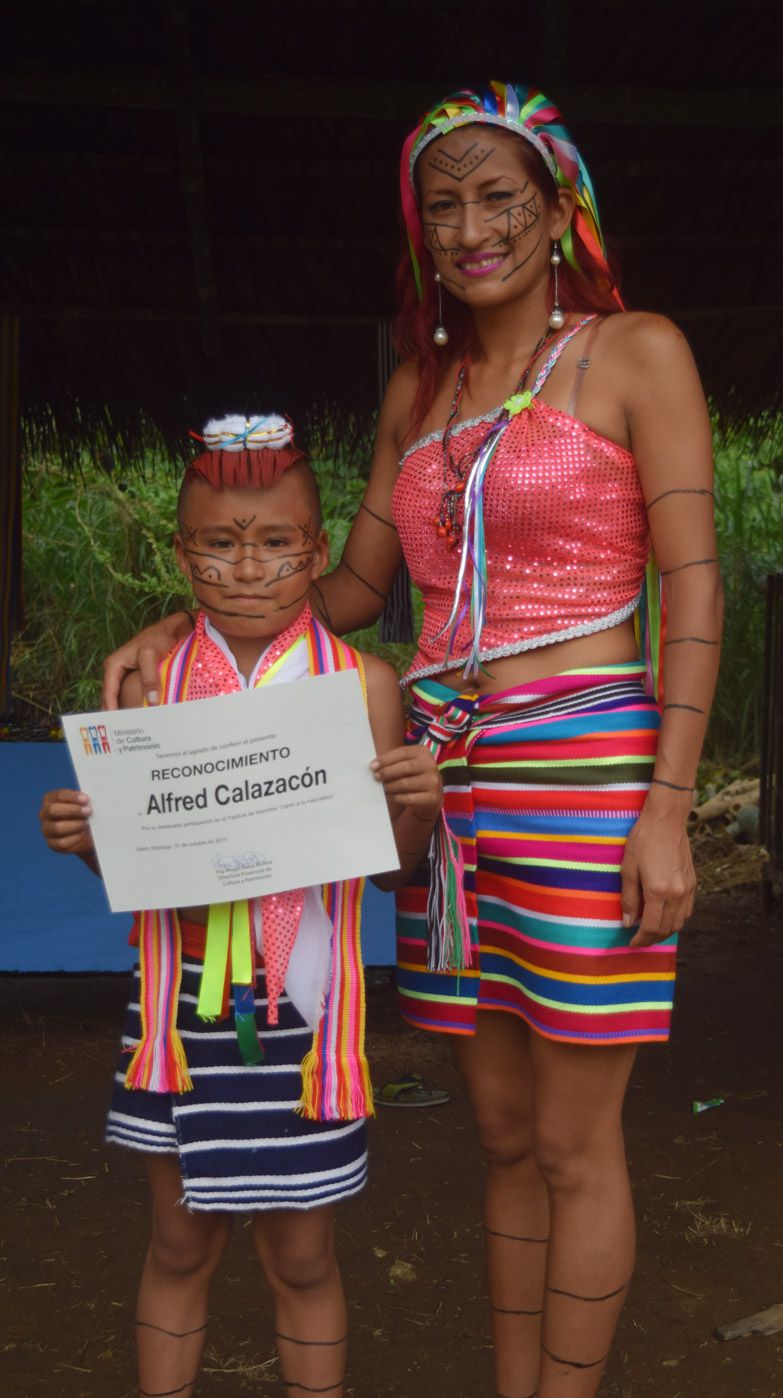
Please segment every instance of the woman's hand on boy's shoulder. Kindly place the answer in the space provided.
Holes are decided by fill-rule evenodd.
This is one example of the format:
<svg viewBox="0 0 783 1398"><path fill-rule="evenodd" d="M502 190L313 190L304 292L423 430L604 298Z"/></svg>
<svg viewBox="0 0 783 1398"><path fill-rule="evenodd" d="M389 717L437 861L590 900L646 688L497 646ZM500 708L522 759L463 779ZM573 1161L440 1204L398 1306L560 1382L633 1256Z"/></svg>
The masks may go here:
<svg viewBox="0 0 783 1398"><path fill-rule="evenodd" d="M125 673L120 686L119 695L119 709L125 709L137 707L143 707L145 701L144 684L140 671L134 670Z"/></svg>
<svg viewBox="0 0 783 1398"><path fill-rule="evenodd" d="M92 813L89 797L81 791L66 789L59 789L45 793L39 815L41 830L49 848L56 852L77 854L82 857L89 857L95 852L88 819Z"/></svg>
<svg viewBox="0 0 783 1398"><path fill-rule="evenodd" d="M140 705L145 697L152 703L158 702L159 693L159 664L174 647L188 636L194 625L189 612L178 611L146 628L104 660L103 707L111 711L121 705L120 692L125 678L130 674L138 675L140 684L140 696L132 706Z"/></svg>

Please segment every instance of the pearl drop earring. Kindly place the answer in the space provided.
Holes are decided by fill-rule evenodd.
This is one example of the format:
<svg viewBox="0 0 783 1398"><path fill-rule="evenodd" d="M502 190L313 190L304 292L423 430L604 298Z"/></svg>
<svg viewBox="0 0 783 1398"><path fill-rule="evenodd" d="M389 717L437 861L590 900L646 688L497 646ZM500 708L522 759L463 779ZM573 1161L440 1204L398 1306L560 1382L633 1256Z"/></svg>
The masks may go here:
<svg viewBox="0 0 783 1398"><path fill-rule="evenodd" d="M434 279L437 285L438 295L438 322L433 333L433 339L436 345L440 347L447 345L449 340L449 335L443 323L442 288L442 275L438 272L434 272Z"/></svg>
<svg viewBox="0 0 783 1398"><path fill-rule="evenodd" d="M554 241L550 258L550 263L554 270L554 291L553 304L548 323L550 328L554 330L561 330L566 320L565 312L558 302L558 270L562 259L558 242Z"/></svg>

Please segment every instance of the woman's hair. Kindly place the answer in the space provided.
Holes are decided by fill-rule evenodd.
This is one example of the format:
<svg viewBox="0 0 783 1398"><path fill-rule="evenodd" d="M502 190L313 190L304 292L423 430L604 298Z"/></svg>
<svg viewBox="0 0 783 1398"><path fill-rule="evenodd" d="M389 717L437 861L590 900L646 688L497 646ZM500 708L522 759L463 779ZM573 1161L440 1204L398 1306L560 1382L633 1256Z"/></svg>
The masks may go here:
<svg viewBox="0 0 783 1398"><path fill-rule="evenodd" d="M432 332L436 323L437 292L432 261L424 245L415 167L422 150L432 140L459 126L483 123L498 126L519 137L519 155L531 180L539 187L546 201L553 204L558 186L571 189L576 201L571 225L561 240L564 257L559 270L558 302L564 310L610 314L623 309L616 264L606 253L590 177L555 105L534 89L493 82L485 95L460 92L440 103L424 117L404 143L400 175L404 229L404 240L396 280L398 310L394 325L394 344L399 357L416 361L419 369L418 388L412 411L412 427L415 432L423 421L442 380L447 361L442 349L435 345ZM444 319L451 347L461 356L472 350L473 323L469 308L454 297L447 297Z"/></svg>

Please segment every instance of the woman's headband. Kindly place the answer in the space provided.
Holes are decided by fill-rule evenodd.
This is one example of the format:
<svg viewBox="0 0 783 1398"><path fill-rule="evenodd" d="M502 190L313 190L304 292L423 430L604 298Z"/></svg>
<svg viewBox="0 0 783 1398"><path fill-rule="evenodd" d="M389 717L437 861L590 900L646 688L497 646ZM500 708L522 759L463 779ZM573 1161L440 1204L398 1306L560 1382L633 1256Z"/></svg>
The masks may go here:
<svg viewBox="0 0 783 1398"><path fill-rule="evenodd" d="M493 81L484 95L466 90L457 92L440 102L425 115L408 137L403 148L400 175L402 204L416 283L420 298L423 294L421 263L424 246L415 175L416 163L428 144L442 135L461 126L480 124L499 126L526 140L540 154L557 187L570 189L575 196L575 213L571 224L560 240L566 260L577 270L581 270L574 252L573 237L575 232L592 257L600 263L606 264L606 253L595 196L589 174L556 106L542 93L535 88Z"/></svg>

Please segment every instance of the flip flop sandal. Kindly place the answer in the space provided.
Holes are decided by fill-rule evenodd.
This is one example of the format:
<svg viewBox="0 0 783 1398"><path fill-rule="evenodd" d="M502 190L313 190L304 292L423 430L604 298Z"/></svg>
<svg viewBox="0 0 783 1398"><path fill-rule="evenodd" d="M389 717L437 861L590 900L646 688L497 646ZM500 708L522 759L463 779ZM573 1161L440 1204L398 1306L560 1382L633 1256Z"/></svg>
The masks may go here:
<svg viewBox="0 0 783 1398"><path fill-rule="evenodd" d="M443 1090L430 1087L419 1074L412 1073L397 1081L384 1085L376 1095L376 1100L380 1105L402 1107L427 1107L449 1102L449 1094Z"/></svg>

